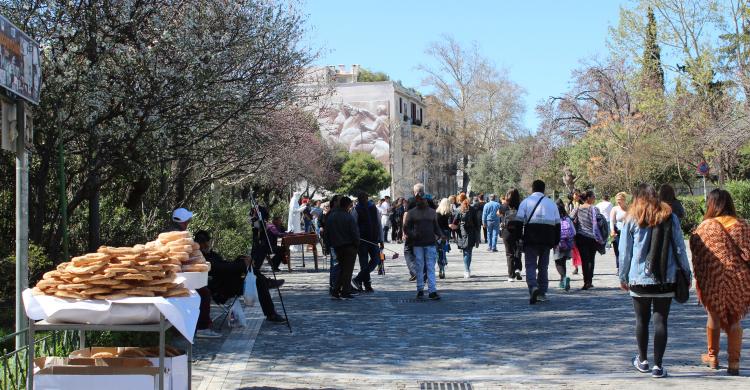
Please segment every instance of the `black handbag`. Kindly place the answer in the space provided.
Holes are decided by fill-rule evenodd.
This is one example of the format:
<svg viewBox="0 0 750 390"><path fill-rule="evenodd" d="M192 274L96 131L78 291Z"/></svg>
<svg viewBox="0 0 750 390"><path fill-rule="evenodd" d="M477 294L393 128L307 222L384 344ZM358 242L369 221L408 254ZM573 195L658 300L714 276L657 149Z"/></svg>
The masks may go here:
<svg viewBox="0 0 750 390"><path fill-rule="evenodd" d="M670 240L675 258L677 269L675 281L675 295L674 300L678 303L683 304L689 300L689 296L690 282L686 276L684 271L681 266L679 261L676 255L676 249L674 243L671 238Z"/></svg>

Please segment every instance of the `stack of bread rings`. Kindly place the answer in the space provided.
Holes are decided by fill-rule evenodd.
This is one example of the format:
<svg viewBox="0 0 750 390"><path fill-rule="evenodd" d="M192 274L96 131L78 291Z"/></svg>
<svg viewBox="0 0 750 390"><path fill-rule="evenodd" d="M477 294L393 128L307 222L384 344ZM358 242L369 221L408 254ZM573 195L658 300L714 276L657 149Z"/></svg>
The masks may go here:
<svg viewBox="0 0 750 390"><path fill-rule="evenodd" d="M201 253L198 244L194 243L188 232L169 232L160 234L158 239L145 245L136 245L132 247L100 247L96 253L90 253L75 257L71 261L59 264L55 270L45 273L31 293L39 295L53 295L61 298L111 300L133 297L184 297L190 295L189 290L184 287L182 283L175 283L177 272L207 272L210 268Z"/></svg>

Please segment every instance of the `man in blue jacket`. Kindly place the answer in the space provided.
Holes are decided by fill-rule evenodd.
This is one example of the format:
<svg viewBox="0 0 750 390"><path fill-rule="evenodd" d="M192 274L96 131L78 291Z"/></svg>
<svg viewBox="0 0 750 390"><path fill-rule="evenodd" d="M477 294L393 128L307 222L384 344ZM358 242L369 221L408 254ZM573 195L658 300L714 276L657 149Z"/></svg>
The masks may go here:
<svg viewBox="0 0 750 390"><path fill-rule="evenodd" d="M498 212L502 206L497 201L496 194L490 194L489 198L489 202L484 205L482 216L482 224L486 229L487 233L488 251L497 252L497 240L499 232L500 218Z"/></svg>

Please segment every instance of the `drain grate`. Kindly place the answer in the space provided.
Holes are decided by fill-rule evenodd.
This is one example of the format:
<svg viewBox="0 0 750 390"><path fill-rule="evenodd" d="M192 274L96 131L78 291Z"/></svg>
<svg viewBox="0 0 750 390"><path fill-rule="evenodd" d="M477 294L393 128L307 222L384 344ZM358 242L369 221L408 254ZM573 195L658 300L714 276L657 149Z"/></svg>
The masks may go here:
<svg viewBox="0 0 750 390"><path fill-rule="evenodd" d="M468 382L420 382L420 390L472 390L472 385Z"/></svg>
<svg viewBox="0 0 750 390"><path fill-rule="evenodd" d="M395 300L396 303L419 303L428 302L431 300L426 299L406 298L400 298Z"/></svg>

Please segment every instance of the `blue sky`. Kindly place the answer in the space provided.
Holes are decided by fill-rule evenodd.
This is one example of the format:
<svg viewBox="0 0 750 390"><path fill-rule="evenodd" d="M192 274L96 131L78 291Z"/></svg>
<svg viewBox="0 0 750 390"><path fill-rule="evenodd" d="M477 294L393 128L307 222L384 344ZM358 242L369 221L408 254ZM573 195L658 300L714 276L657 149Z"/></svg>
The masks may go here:
<svg viewBox="0 0 750 390"><path fill-rule="evenodd" d="M535 130L539 122L534 109L538 102L567 90L571 71L577 67L582 59L606 55L606 41L609 27L617 24L619 7L628 2L609 0L551 1L480 1L414 0L348 1L306 0L303 11L307 15L309 28L308 45L322 49L319 65L358 64L371 70L387 72L393 80L398 80L425 93L430 91L421 85L423 75L416 68L421 63L429 65L431 60L423 53L429 43L440 39L441 34L450 34L462 43L477 42L483 54L497 65L508 69L510 78L526 89L525 125L531 130Z"/></svg>

